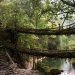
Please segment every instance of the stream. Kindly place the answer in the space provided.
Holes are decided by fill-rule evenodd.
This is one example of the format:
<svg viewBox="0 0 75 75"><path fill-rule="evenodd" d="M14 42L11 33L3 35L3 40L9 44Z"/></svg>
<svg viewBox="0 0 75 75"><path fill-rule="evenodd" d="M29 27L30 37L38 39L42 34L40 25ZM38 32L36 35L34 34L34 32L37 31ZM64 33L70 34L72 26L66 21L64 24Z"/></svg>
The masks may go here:
<svg viewBox="0 0 75 75"><path fill-rule="evenodd" d="M65 72L63 72L59 75L75 75L75 70L73 68L72 64L71 64L69 59L67 58L64 62L62 66L61 65L61 69Z"/></svg>

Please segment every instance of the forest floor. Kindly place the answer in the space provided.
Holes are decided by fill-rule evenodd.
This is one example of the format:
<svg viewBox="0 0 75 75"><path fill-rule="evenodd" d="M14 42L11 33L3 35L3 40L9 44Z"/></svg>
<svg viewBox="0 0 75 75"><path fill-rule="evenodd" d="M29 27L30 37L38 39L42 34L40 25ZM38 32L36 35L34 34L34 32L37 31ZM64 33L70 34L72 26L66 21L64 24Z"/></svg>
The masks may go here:
<svg viewBox="0 0 75 75"><path fill-rule="evenodd" d="M0 75L41 75L41 74L38 70L24 69L20 69L17 65L17 63L12 63L8 60L8 56L7 56L5 51L1 49L0 52Z"/></svg>

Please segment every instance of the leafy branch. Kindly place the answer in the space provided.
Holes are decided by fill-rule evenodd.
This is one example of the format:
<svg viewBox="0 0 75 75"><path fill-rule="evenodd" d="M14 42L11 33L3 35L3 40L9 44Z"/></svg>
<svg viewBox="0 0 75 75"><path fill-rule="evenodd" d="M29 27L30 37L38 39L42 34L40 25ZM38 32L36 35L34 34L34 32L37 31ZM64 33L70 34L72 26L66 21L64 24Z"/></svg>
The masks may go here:
<svg viewBox="0 0 75 75"><path fill-rule="evenodd" d="M61 0L64 4L74 7L75 7L75 3L71 3L63 0Z"/></svg>

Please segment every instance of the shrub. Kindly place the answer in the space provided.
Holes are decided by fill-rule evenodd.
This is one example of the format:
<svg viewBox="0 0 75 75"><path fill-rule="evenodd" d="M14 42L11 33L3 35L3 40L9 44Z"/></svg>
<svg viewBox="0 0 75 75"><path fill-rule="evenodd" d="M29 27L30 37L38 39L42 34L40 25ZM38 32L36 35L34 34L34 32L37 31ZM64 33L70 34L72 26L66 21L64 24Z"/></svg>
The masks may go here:
<svg viewBox="0 0 75 75"><path fill-rule="evenodd" d="M50 68L43 63L42 62L38 62L36 65L36 69L37 69L42 72L46 72L45 73L50 71Z"/></svg>

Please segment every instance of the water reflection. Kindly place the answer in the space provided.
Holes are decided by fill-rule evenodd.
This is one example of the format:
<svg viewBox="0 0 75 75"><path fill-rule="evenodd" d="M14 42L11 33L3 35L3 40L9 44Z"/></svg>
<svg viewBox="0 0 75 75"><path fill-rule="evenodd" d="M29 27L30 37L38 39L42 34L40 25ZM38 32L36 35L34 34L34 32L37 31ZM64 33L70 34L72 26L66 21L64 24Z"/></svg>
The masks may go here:
<svg viewBox="0 0 75 75"><path fill-rule="evenodd" d="M59 75L75 75L75 71L72 66L72 64L71 64L69 59L67 58L63 64L61 68L62 69L65 71L61 74Z"/></svg>

